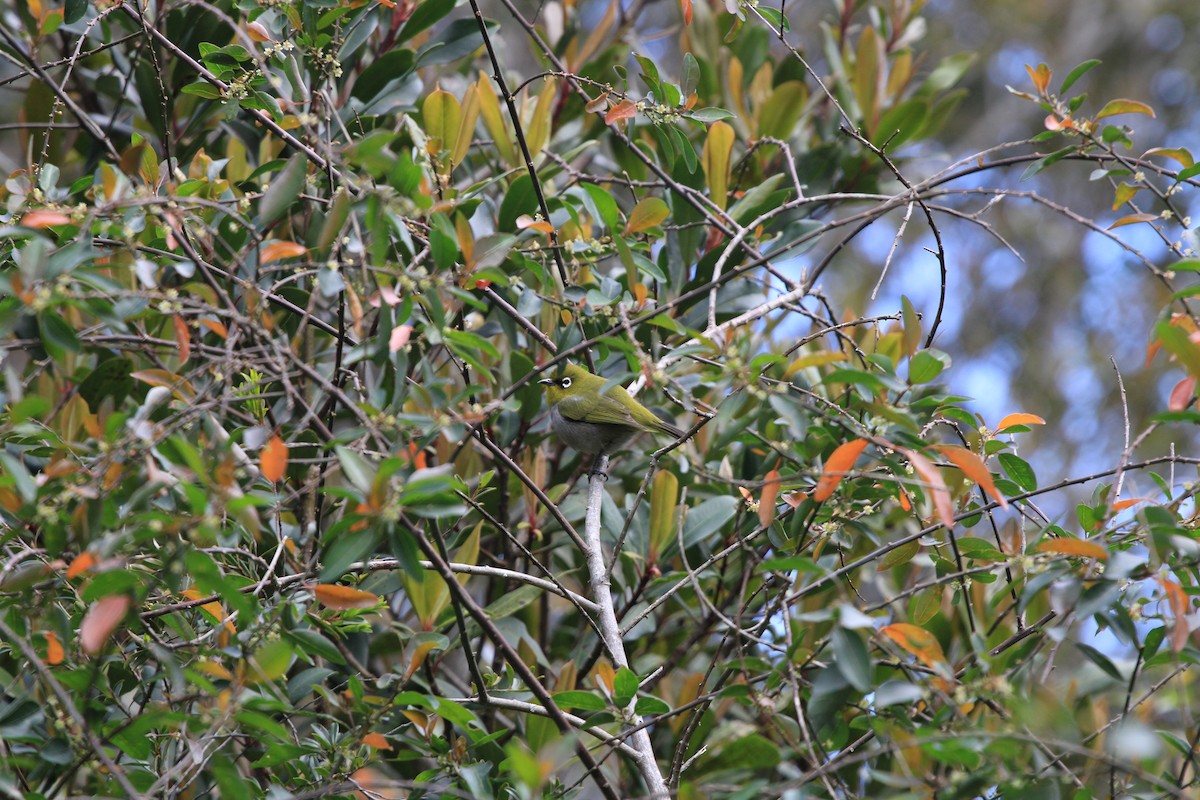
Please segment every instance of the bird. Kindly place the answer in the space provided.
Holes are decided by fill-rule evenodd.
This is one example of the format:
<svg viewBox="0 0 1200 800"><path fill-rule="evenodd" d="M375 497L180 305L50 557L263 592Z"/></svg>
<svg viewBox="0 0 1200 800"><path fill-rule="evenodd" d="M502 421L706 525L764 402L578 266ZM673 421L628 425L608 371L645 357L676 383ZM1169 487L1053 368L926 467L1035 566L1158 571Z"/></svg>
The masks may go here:
<svg viewBox="0 0 1200 800"><path fill-rule="evenodd" d="M577 365L567 363L560 366L553 376L537 381L543 386L549 407L551 428L564 443L580 452L609 456L638 432L650 432L681 439L685 434L674 425L665 421L637 401L624 389Z"/></svg>

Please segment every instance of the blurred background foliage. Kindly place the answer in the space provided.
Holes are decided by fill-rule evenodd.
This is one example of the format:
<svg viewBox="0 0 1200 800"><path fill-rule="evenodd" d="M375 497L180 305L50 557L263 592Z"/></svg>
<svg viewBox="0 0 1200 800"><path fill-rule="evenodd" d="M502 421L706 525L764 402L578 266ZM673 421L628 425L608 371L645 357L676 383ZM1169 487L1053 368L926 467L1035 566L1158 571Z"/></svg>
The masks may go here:
<svg viewBox="0 0 1200 800"><path fill-rule="evenodd" d="M1198 14L1190 5L1102 4L628 2L192 2L154 7L31 0L1 7L0 328L4 347L0 469L0 781L12 796L641 797L662 780L680 797L1185 796L1195 788L1198 726L1189 703L1197 579L1193 402L1200 365L1194 296L1195 55L1181 34ZM651 461L648 440L615 458L600 512L609 575L588 574L582 541L588 461L549 436L536 380L566 358L588 364L689 429ZM600 635L607 608L620 626L620 646Z"/></svg>

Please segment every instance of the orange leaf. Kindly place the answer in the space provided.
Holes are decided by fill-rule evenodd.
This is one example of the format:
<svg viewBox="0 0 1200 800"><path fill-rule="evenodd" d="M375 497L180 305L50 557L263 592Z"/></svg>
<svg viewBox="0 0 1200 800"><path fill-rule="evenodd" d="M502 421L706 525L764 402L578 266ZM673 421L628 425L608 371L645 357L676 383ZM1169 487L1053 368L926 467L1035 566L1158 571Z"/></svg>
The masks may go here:
<svg viewBox="0 0 1200 800"><path fill-rule="evenodd" d="M635 117L637 113L637 105L628 99L624 99L608 111L605 117L605 124L612 124L617 121Z"/></svg>
<svg viewBox="0 0 1200 800"><path fill-rule="evenodd" d="M1118 501L1112 504L1111 509L1114 513L1119 512L1142 502L1152 502L1147 498L1130 498L1128 499Z"/></svg>
<svg viewBox="0 0 1200 800"><path fill-rule="evenodd" d="M22 216L19 221L20 225L30 228L45 228L69 223L71 220L69 216L60 212L47 209L35 209Z"/></svg>
<svg viewBox="0 0 1200 800"><path fill-rule="evenodd" d="M63 646L59 641L55 633L47 630L44 634L47 645L46 663L50 665L57 665L62 663L65 658L65 652Z"/></svg>
<svg viewBox="0 0 1200 800"><path fill-rule="evenodd" d="M199 606L202 610L208 614L218 623L224 623L225 629L229 634L236 634L236 629L232 621L228 619L224 609L220 603L216 601L210 601ZM191 588L180 591L180 595L185 597L190 600L199 600L209 595L192 586Z"/></svg>
<svg viewBox="0 0 1200 800"><path fill-rule="evenodd" d="M1064 555L1085 557L1103 561L1107 560L1109 556L1106 550L1095 542L1079 539L1060 537L1040 542L1035 549L1040 552L1050 552Z"/></svg>
<svg viewBox="0 0 1200 800"><path fill-rule="evenodd" d="M1107 226L1106 230L1110 230L1119 227L1144 222L1152 222L1160 219L1159 215L1147 213L1137 213L1125 216Z"/></svg>
<svg viewBox="0 0 1200 800"><path fill-rule="evenodd" d="M1168 410L1174 412L1184 411L1191 405L1195 398L1197 379L1196 375L1190 375L1179 382L1171 391L1168 402Z"/></svg>
<svg viewBox="0 0 1200 800"><path fill-rule="evenodd" d="M939 470L928 458L913 450L901 449L902 453L909 459L918 475L922 478L931 494L936 512L943 524L948 528L952 528L954 524L954 514L949 492Z"/></svg>
<svg viewBox="0 0 1200 800"><path fill-rule="evenodd" d="M532 229L550 235L554 230L553 226L550 222L543 220L536 220L531 216L527 214L523 214L516 219L517 229Z"/></svg>
<svg viewBox="0 0 1200 800"><path fill-rule="evenodd" d="M218 321L203 318L198 321L199 323L223 339L228 338L228 330L226 326Z"/></svg>
<svg viewBox="0 0 1200 800"><path fill-rule="evenodd" d="M880 632L910 653L927 666L933 667L940 663L947 662L939 643L932 633L918 626L907 623L893 623L880 629Z"/></svg>
<svg viewBox="0 0 1200 800"><path fill-rule="evenodd" d="M1174 618L1174 623L1172 631L1172 643L1173 651L1179 653L1187 643L1189 628L1186 617L1189 604L1187 595L1178 583L1160 575L1156 578L1165 591L1170 609Z"/></svg>
<svg viewBox="0 0 1200 800"><path fill-rule="evenodd" d="M1025 67L1033 83L1039 94L1045 95L1052 73L1048 66L1040 63L1036 69L1026 65Z"/></svg>
<svg viewBox="0 0 1200 800"><path fill-rule="evenodd" d="M332 584L318 584L313 587L316 598L322 605L336 610L359 609L372 608L380 602L380 598L376 595L347 586Z"/></svg>
<svg viewBox="0 0 1200 800"><path fill-rule="evenodd" d="M180 315L174 315L172 319L177 343L179 350L179 356L181 365L187 362L190 357L190 332L187 325Z"/></svg>
<svg viewBox="0 0 1200 800"><path fill-rule="evenodd" d="M859 456L869 443L863 439L856 439L842 444L834 451L826 462L824 470L812 496L815 502L823 502L829 498L843 478L850 470Z"/></svg>
<svg viewBox="0 0 1200 800"><path fill-rule="evenodd" d="M758 508L758 516L762 527L769 527L776 517L776 500L781 484L781 479L778 470L773 469L766 475L766 482L763 488Z"/></svg>
<svg viewBox="0 0 1200 800"><path fill-rule="evenodd" d="M252 41L260 42L272 41L269 32L263 24L259 22L250 22L247 26L247 34Z"/></svg>
<svg viewBox="0 0 1200 800"><path fill-rule="evenodd" d="M260 457L260 468L263 475L268 481L275 482L281 481L285 474L288 461L288 447L278 435L273 435L263 448Z"/></svg>
<svg viewBox="0 0 1200 800"><path fill-rule="evenodd" d="M106 596L94 602L84 616L79 628L79 638L83 651L89 655L95 655L104 647L113 632L123 620L132 605L132 598L126 594Z"/></svg>
<svg viewBox="0 0 1200 800"><path fill-rule="evenodd" d="M66 572L66 579L71 580L88 571L97 563L97 560L91 552L86 550L73 559Z"/></svg>
<svg viewBox="0 0 1200 800"><path fill-rule="evenodd" d="M684 18L685 26L690 25L693 18L692 0L680 0Z"/></svg>
<svg viewBox="0 0 1200 800"><path fill-rule="evenodd" d="M937 445L936 449L974 481L1004 509L1008 509L1008 503L1006 499L997 489L991 474L983 460L973 452L965 448L952 445Z"/></svg>
<svg viewBox="0 0 1200 800"><path fill-rule="evenodd" d="M784 500L790 507L794 508L798 507L810 497L807 494L801 491L797 491L784 496Z"/></svg>
<svg viewBox="0 0 1200 800"><path fill-rule="evenodd" d="M260 263L264 264L273 261L281 259L301 256L307 253L307 248L299 243L288 241L275 241L262 248L260 255Z"/></svg>
<svg viewBox="0 0 1200 800"><path fill-rule="evenodd" d="M1000 422L996 431L997 433L1001 432L1010 427L1021 425L1042 425L1046 424L1044 419L1039 416L1028 413L1019 412L1006 415Z"/></svg>
<svg viewBox="0 0 1200 800"><path fill-rule="evenodd" d="M374 732L364 735L361 741L364 744L380 750L392 750L393 748L384 736L379 733Z"/></svg>
<svg viewBox="0 0 1200 800"><path fill-rule="evenodd" d="M164 369L153 368L136 371L130 374L134 379L144 382L152 386L158 386L171 389L180 399L189 403L196 397L196 392L193 386L187 380Z"/></svg>

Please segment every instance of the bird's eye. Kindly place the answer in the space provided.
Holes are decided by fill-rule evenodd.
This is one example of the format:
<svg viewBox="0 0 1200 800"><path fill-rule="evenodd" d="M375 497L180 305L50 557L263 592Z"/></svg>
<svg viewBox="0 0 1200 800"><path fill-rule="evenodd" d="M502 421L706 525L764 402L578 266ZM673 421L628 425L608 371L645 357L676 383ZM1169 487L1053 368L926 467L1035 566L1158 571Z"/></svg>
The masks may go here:
<svg viewBox="0 0 1200 800"><path fill-rule="evenodd" d="M563 377L560 382L560 386L564 389L566 389L570 387L572 383L572 379L568 377Z"/></svg>

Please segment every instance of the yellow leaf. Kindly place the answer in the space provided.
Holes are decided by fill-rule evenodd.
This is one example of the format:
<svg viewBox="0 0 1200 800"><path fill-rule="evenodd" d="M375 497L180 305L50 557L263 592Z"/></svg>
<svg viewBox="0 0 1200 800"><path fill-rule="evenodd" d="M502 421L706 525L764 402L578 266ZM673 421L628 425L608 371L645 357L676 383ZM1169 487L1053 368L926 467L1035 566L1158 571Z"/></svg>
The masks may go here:
<svg viewBox="0 0 1200 800"><path fill-rule="evenodd" d="M1107 226L1106 230L1109 230L1127 225L1145 222L1152 222L1160 219L1159 215L1147 213L1135 213L1121 218Z"/></svg>
<svg viewBox="0 0 1200 800"><path fill-rule="evenodd" d="M377 595L350 587L336 584L318 584L313 587L316 598L321 604L334 610L365 609L374 607L382 601Z"/></svg>
<svg viewBox="0 0 1200 800"><path fill-rule="evenodd" d="M1096 116L1096 120L1109 116L1132 113L1142 114L1154 118L1155 114L1152 108L1148 105L1139 101L1127 99L1116 99L1108 102Z"/></svg>
<svg viewBox="0 0 1200 800"><path fill-rule="evenodd" d="M973 452L963 447L952 445L939 445L934 447L976 483L1004 509L1008 508L1008 501L997 489L991 474L983 460Z"/></svg>
<svg viewBox="0 0 1200 800"><path fill-rule="evenodd" d="M460 124L451 149L450 159L452 167L460 164L466 156L472 142L480 110L480 101L477 85L472 85L467 88L461 108Z"/></svg>
<svg viewBox="0 0 1200 800"><path fill-rule="evenodd" d="M498 152L505 163L515 167L519 162L501 111L498 98L488 77L480 72L480 77L476 84L477 95L479 103L479 112Z"/></svg>
<svg viewBox="0 0 1200 800"><path fill-rule="evenodd" d="M624 231L625 235L641 232L657 226L666 219L669 214L669 209L665 201L656 197L650 197L639 201L630 214Z"/></svg>
<svg viewBox="0 0 1200 800"><path fill-rule="evenodd" d="M1159 147L1150 149L1143 154L1143 159L1153 155L1162 156L1173 160L1180 164L1184 169L1192 167L1195 162L1191 152L1184 148L1163 148Z"/></svg>
<svg viewBox="0 0 1200 800"><path fill-rule="evenodd" d="M557 95L557 81L553 78L547 78L539 95L526 130L526 143L532 156L537 156L549 141L552 127L552 118L554 107L554 101Z"/></svg>
<svg viewBox="0 0 1200 800"><path fill-rule="evenodd" d="M659 470L654 477L651 493L650 506L649 543L648 563L652 565L657 563L659 557L675 537L676 512L678 499L679 482L674 473L668 470Z"/></svg>
<svg viewBox="0 0 1200 800"><path fill-rule="evenodd" d="M268 481L279 482L285 475L288 462L288 447L278 435L273 435L263 448L260 457L260 469L263 475Z"/></svg>
<svg viewBox="0 0 1200 800"><path fill-rule="evenodd" d="M828 499L845 476L851 469L859 456L869 443L864 439L856 439L849 442L844 443L834 450L826 462L824 470L812 495L813 501L822 502Z"/></svg>
<svg viewBox="0 0 1200 800"><path fill-rule="evenodd" d="M1055 553L1064 555L1091 558L1102 561L1108 560L1109 555L1103 547L1091 541L1063 537L1041 541L1036 548L1039 552Z"/></svg>
<svg viewBox="0 0 1200 800"><path fill-rule="evenodd" d="M702 151L702 164L713 203L722 210L726 209L727 201L730 161L735 135L733 128L722 121L716 121L709 129Z"/></svg>
<svg viewBox="0 0 1200 800"><path fill-rule="evenodd" d="M456 144L461 122L461 107L458 100L451 94L439 88L428 95L422 103L422 122L429 141L431 154L436 154Z"/></svg>
<svg viewBox="0 0 1200 800"><path fill-rule="evenodd" d="M847 360L848 356L842 352L834 352L822 351L801 356L790 363L784 371L784 378L789 380L800 370L812 366L822 366Z"/></svg>

